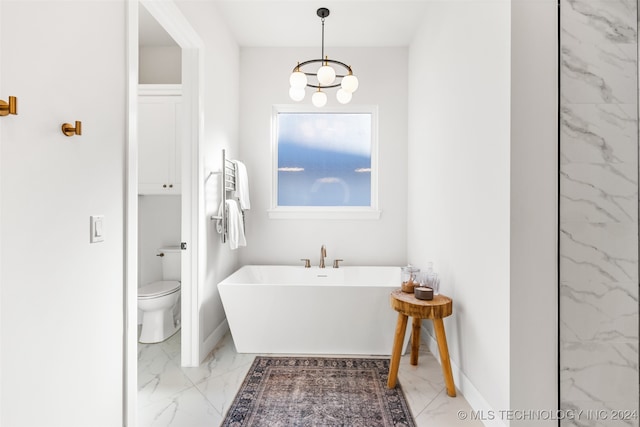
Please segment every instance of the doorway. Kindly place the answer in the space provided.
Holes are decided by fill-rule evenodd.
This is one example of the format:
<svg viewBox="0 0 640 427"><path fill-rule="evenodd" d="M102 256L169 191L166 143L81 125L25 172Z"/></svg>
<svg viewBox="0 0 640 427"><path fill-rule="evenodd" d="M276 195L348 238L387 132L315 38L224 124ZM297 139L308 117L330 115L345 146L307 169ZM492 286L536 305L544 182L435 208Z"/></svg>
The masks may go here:
<svg viewBox="0 0 640 427"><path fill-rule="evenodd" d="M179 269L166 269L170 261L183 258L183 254L177 251L182 241L181 230L182 205L181 194L181 149L180 132L182 117L182 94L181 83L182 53L180 47L144 7L140 3L138 21L138 101L137 106L138 150L138 258L138 287L149 285L158 286L160 281L179 280ZM150 337L148 328L143 334L142 342L169 340L168 334L179 335L173 340L179 339L180 330L174 334L168 328L162 336ZM180 316L180 299L178 298L174 312L174 322L179 328ZM138 328L142 327L144 312L138 311ZM164 270L176 272L167 276ZM190 285L185 281L184 286Z"/></svg>
<svg viewBox="0 0 640 427"><path fill-rule="evenodd" d="M198 225L197 214L199 162L199 144L201 135L199 119L201 110L199 97L201 73L200 63L202 43L177 6L172 2L160 2L149 0L127 2L128 32L128 141L127 147L125 231L126 235L125 276L126 289L125 296L125 359L124 424L130 426L137 426L137 350L138 326L137 291L139 278L138 250L140 243L138 239L139 193L139 154L138 130L139 112L138 105L139 47L139 30L140 8L144 9L143 13L148 13L170 37L180 49L181 99L180 108L181 124L177 132L181 144L179 168L180 186L179 197L180 213L181 269L181 348L181 366L199 366L199 328L197 304L198 264Z"/></svg>

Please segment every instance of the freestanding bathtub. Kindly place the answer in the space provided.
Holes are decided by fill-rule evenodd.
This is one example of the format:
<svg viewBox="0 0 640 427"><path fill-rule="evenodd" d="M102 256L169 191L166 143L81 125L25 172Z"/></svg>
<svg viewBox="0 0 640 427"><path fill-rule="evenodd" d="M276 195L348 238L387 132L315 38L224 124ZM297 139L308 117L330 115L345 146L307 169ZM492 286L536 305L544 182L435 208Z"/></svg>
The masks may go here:
<svg viewBox="0 0 640 427"><path fill-rule="evenodd" d="M317 267L249 265L241 268L219 283L218 287L236 349L242 353L336 354L391 355L397 317L397 312L390 307L390 292L400 287L400 267L359 267L351 266L321 269ZM405 350L410 334L405 334Z"/></svg>

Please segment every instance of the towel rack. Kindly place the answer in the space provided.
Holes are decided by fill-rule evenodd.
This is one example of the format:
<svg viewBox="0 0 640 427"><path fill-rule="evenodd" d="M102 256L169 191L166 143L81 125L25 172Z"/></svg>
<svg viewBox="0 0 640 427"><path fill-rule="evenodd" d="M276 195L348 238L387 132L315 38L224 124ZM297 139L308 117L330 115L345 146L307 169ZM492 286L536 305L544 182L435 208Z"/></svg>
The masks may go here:
<svg viewBox="0 0 640 427"><path fill-rule="evenodd" d="M221 192L222 196L221 207L222 205L221 215L214 215L209 219L220 221L221 227L222 228L220 232L222 241L224 244L226 242L228 233L228 212L226 204L226 200L228 199L228 192L232 192L236 190L236 172L234 163L226 158L226 152L223 148L222 153L222 167L220 172L210 172L209 177L213 174L222 174L221 185Z"/></svg>

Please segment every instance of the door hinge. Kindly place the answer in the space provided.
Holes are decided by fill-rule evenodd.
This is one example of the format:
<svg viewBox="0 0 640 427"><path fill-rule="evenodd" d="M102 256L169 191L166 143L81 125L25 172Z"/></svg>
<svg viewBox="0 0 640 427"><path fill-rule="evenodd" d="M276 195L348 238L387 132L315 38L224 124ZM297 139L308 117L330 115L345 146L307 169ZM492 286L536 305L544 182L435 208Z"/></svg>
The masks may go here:
<svg viewBox="0 0 640 427"><path fill-rule="evenodd" d="M185 242L181 242L180 246L181 250L186 250L187 248L187 243Z"/></svg>

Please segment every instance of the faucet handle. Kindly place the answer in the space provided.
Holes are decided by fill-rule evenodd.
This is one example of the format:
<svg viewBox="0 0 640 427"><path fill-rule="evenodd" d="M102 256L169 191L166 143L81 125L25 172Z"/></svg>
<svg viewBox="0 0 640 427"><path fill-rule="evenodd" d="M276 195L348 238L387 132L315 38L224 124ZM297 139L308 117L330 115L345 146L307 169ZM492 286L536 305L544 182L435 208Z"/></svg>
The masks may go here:
<svg viewBox="0 0 640 427"><path fill-rule="evenodd" d="M343 261L343 259L335 259L333 263L333 268L339 268L339 262Z"/></svg>
<svg viewBox="0 0 640 427"><path fill-rule="evenodd" d="M304 268L305 266L305 268L309 268L311 267L310 260L311 259L300 259L300 260L305 262Z"/></svg>

